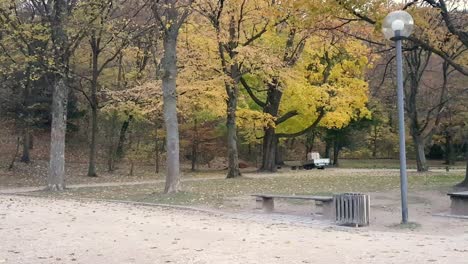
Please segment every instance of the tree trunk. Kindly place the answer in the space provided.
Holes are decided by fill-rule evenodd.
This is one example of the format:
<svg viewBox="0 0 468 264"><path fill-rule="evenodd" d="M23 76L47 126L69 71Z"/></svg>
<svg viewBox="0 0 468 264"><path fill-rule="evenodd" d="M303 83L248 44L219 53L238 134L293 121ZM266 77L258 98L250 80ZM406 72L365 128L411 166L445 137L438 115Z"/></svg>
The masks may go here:
<svg viewBox="0 0 468 264"><path fill-rule="evenodd" d="M426 158L425 153L425 143L424 139L420 136L416 135L417 136L413 136L414 145L416 153L416 157L417 171L420 172L424 172L428 171L428 167Z"/></svg>
<svg viewBox="0 0 468 264"><path fill-rule="evenodd" d="M89 148L89 161L88 172L87 176L92 177L97 177L96 168L96 138L98 130L97 117L97 110L96 106L92 106L91 109L91 136Z"/></svg>
<svg viewBox="0 0 468 264"><path fill-rule="evenodd" d="M96 177L96 138L98 130L98 121L97 116L99 101L98 103L97 93L98 83L99 69L98 62L100 50L99 45L94 35L93 35L91 39L92 55L92 78L90 88L90 99L91 121L91 137L89 147L89 156L88 177Z"/></svg>
<svg viewBox="0 0 468 264"><path fill-rule="evenodd" d="M338 139L335 139L333 143L333 163L335 167L339 167L339 153L341 149L341 147Z"/></svg>
<svg viewBox="0 0 468 264"><path fill-rule="evenodd" d="M377 129L377 125L374 125L373 129L372 144L372 157L375 159L377 156L377 140L378 136Z"/></svg>
<svg viewBox="0 0 468 264"><path fill-rule="evenodd" d="M314 147L316 135L316 133L317 132L313 131L306 134L305 144L305 160L307 160L307 157L308 153L312 151Z"/></svg>
<svg viewBox="0 0 468 264"><path fill-rule="evenodd" d="M164 55L162 61L162 71L163 107L166 132L167 160L167 173L164 193L174 193L179 191L180 176L179 143L179 137L177 111L177 94L176 89L177 67L177 56L176 49L177 45L178 29L175 31L167 31L164 40Z"/></svg>
<svg viewBox="0 0 468 264"><path fill-rule="evenodd" d="M68 88L62 76L57 77L54 87L52 101L52 114L51 137L50 157L48 181L48 189L54 191L62 191L65 187L65 140L66 132L68 93Z"/></svg>
<svg viewBox="0 0 468 264"><path fill-rule="evenodd" d="M29 132L29 139L28 137L29 141L29 150L32 150L34 147L34 138L33 133Z"/></svg>
<svg viewBox="0 0 468 264"><path fill-rule="evenodd" d="M194 123L193 131L192 144L191 163L191 172L196 171L197 160L198 146L198 140L197 125L197 121L195 118Z"/></svg>
<svg viewBox="0 0 468 264"><path fill-rule="evenodd" d="M159 173L160 169L160 152L159 143L158 130L156 127L155 132L155 173Z"/></svg>
<svg viewBox="0 0 468 264"><path fill-rule="evenodd" d="M276 165L280 165L281 166L285 165L283 157L284 147L280 144L278 138L276 144L275 157L275 161Z"/></svg>
<svg viewBox="0 0 468 264"><path fill-rule="evenodd" d="M468 188L468 152L467 150L466 159L466 164L465 179L458 185L461 187L463 187Z"/></svg>
<svg viewBox="0 0 468 264"><path fill-rule="evenodd" d="M228 136L227 140L228 152L228 167L227 178L233 178L240 177L241 173L239 167L237 140L236 114L237 104L237 98L238 92L237 83L232 84L226 84L226 89L228 94L227 107L227 128Z"/></svg>
<svg viewBox="0 0 468 264"><path fill-rule="evenodd" d="M30 152L31 146L30 148L31 142L31 134L26 127L23 132L23 149L22 153L21 162L28 163L30 162Z"/></svg>
<svg viewBox="0 0 468 264"><path fill-rule="evenodd" d="M447 131L445 135L445 143L446 147L445 148L445 164L448 165L454 165L455 163L455 159L454 157L455 155L452 140L452 135Z"/></svg>
<svg viewBox="0 0 468 264"><path fill-rule="evenodd" d="M108 128L107 138L108 142L107 141L108 147L108 172L113 172L114 170L115 152L114 147L114 143L115 131L117 119L117 112L113 110L113 113L111 117L111 124Z"/></svg>
<svg viewBox="0 0 468 264"><path fill-rule="evenodd" d="M19 151L20 143L20 137L18 136L17 138L15 151L11 161L8 167L8 170L12 170L14 167L15 162Z"/></svg>
<svg viewBox="0 0 468 264"><path fill-rule="evenodd" d="M52 107L51 142L50 153L49 170L47 184L47 189L53 191L62 191L65 187L65 143L67 119L68 91L67 78L69 71L68 66L70 55L68 49L68 39L66 31L64 29L64 20L66 22L67 2L63 0L52 1L53 7L51 19L51 35L54 47L54 62L59 72L55 75L53 84Z"/></svg>
<svg viewBox="0 0 468 264"><path fill-rule="evenodd" d="M278 170L276 165L277 161L278 142L278 138L276 135L276 131L275 127L268 127L264 129L265 132L263 140L263 148L262 171L275 172ZM267 101L264 107L264 112L269 114L274 117L278 117L279 111L279 107L281 100L282 96L282 92L280 89L279 83L277 79L274 79L271 84L268 84Z"/></svg>
<svg viewBox="0 0 468 264"><path fill-rule="evenodd" d="M326 143L325 150L325 157L323 158L330 158L331 148L332 148L330 140L326 140L325 143Z"/></svg>
<svg viewBox="0 0 468 264"><path fill-rule="evenodd" d="M465 154L466 164L465 179L460 183L455 186L457 187L468 188L468 136L465 140Z"/></svg>
<svg viewBox="0 0 468 264"><path fill-rule="evenodd" d="M267 127L269 128L265 128L265 131L263 141L263 149L262 162L262 166L260 170L263 171L275 172L277 171L276 162L276 157L277 141L278 141L275 134L275 128L271 127Z"/></svg>
<svg viewBox="0 0 468 264"><path fill-rule="evenodd" d="M119 159L123 158L124 154L124 146L126 138L126 134L128 130L130 124L133 119L133 115L130 114L127 119L127 120L124 121L120 130L119 140L118 143L116 151L116 157Z"/></svg>

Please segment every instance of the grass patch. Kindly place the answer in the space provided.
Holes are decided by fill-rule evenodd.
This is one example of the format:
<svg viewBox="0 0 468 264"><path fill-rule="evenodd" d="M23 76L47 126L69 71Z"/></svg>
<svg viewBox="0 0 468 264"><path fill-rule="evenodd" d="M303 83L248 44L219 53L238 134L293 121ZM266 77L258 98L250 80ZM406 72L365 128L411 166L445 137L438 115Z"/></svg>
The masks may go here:
<svg viewBox="0 0 468 264"><path fill-rule="evenodd" d="M127 200L142 202L184 205L206 205L216 207L223 205L225 201L232 201L234 197L241 197L256 193L263 193L297 195L303 194L326 195L343 192L369 192L386 191L399 188L399 176L394 174L386 175L358 175L354 174L348 175L343 175L321 172L320 174L310 175L299 173L280 174L274 177L244 177L236 179L214 179L182 182L183 191L176 194L168 195L162 193L164 183L152 184L145 184L126 186L98 187L92 187L69 189L61 193L35 192L40 196L102 199ZM410 189L436 189L447 190L452 186L463 179L463 175L457 174L436 175L429 173L422 176L418 174L410 174L408 184Z"/></svg>
<svg viewBox="0 0 468 264"><path fill-rule="evenodd" d="M415 230L420 228L421 226L421 224L414 222L409 222L405 224L401 223L397 224L395 224L388 226L389 228L398 229L404 229Z"/></svg>
<svg viewBox="0 0 468 264"><path fill-rule="evenodd" d="M400 169L400 164L398 159L340 159L340 168L361 168L382 169ZM444 161L438 160L427 160L428 164L430 168L435 169L445 169L447 165L443 164ZM450 169L461 169L465 168L465 162L456 162L456 165L449 165ZM417 168L415 160L408 160L407 165L408 169L415 169Z"/></svg>

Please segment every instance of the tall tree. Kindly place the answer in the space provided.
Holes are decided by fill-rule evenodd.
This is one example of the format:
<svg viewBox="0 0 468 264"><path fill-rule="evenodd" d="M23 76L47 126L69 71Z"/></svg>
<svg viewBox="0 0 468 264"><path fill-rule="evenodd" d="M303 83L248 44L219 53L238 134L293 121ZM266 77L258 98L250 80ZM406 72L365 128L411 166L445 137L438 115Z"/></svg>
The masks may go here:
<svg viewBox="0 0 468 264"><path fill-rule="evenodd" d="M50 160L48 180L48 189L54 191L59 191L65 189L65 141L67 116L68 88L69 60L71 55L69 47L68 36L65 29L65 22L67 18L68 1L62 0L54 0L49 7L52 10L50 14L51 34L51 38L53 45L54 64L56 70L53 83L52 108L51 142L50 153Z"/></svg>
<svg viewBox="0 0 468 264"><path fill-rule="evenodd" d="M191 11L190 6L194 0L157 0L153 2L153 13L163 33L163 56L161 64L161 75L163 95L163 108L166 131L167 163L167 171L165 188L164 193L174 193L179 191L180 177L180 149L177 110L177 98L176 83L178 70L177 67L177 42L181 26L185 22Z"/></svg>
<svg viewBox="0 0 468 264"><path fill-rule="evenodd" d="M308 36L289 31L283 39L286 43L286 50L281 50L282 61L277 65L268 64L268 70L275 69L272 74L262 69L248 76L250 80L243 81L244 86L255 103L260 106L266 118L272 121L261 124L255 124L256 128L246 123L241 124L252 131L263 128L263 145L262 170L269 171L276 171L277 142L281 139L298 137L312 131L320 126L328 128L341 128L353 119L367 115L368 111L366 107L368 88L363 76L366 66L369 62L362 54L367 53L366 48L357 42L345 42L333 37L329 39L315 36L309 43L307 40ZM271 52L276 55L275 50L280 50L273 44L266 44L271 47ZM273 41L265 36L264 43L278 43L277 39Z"/></svg>
<svg viewBox="0 0 468 264"><path fill-rule="evenodd" d="M258 39L262 37L269 29L286 21L288 14L279 15L275 10L283 3L278 3L274 1L220 0L208 0L200 3L197 7L198 11L207 18L215 30L219 55L222 71L225 75L226 102L227 106L226 113L227 140L228 154L228 167L227 178L233 178L241 176L239 168L237 127L236 123L237 117L239 86L242 78L249 70L244 64L244 59L252 54L251 48Z"/></svg>
<svg viewBox="0 0 468 264"><path fill-rule="evenodd" d="M111 63L119 58L121 59L122 50L128 46L131 41L136 41L143 34L148 31L148 26L144 18L141 23L136 22L136 18L147 5L136 1L130 6L126 0L121 1L113 0L100 0L94 2L92 7L88 11L89 15L94 15L96 18L90 27L88 39L89 50L82 52L89 52L91 56L85 56L84 58L90 58L89 65L89 76L80 77L89 83L87 91L79 89L84 95L89 104L91 129L89 147L88 176L93 177L97 176L96 167L96 159L97 137L99 125L98 122L98 112L101 106L99 95L101 91L101 77L104 71L109 68ZM86 63L76 58L81 65Z"/></svg>

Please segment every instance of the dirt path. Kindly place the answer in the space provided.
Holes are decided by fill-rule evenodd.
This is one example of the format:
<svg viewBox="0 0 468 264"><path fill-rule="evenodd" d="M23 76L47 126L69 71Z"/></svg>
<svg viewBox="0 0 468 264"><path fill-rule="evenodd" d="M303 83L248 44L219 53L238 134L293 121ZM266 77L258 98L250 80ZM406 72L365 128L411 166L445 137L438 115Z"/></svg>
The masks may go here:
<svg viewBox="0 0 468 264"><path fill-rule="evenodd" d="M468 233L447 237L383 232L349 229L337 230L331 227L309 223L300 223L284 220L272 220L266 215L253 216L249 218L239 218L166 208L145 207L99 202L82 202L2 195L0 199L0 263L91 263L95 264L134 263L298 263L433 263L467 264L468 256Z"/></svg>

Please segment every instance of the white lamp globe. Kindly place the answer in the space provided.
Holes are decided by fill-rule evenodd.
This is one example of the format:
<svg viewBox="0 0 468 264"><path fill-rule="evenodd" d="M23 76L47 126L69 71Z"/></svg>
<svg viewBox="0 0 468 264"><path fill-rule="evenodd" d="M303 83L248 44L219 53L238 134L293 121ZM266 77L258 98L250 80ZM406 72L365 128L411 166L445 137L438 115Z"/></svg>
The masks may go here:
<svg viewBox="0 0 468 264"><path fill-rule="evenodd" d="M403 21L401 20L395 20L394 22L393 20L391 27L393 31L395 31L399 30L399 31L403 30L405 25Z"/></svg>
<svg viewBox="0 0 468 264"><path fill-rule="evenodd" d="M382 31L386 39L391 39L396 36L397 31L401 37L409 37L413 30L414 25L414 21L410 14L404 11L395 11L388 14L383 21L382 27Z"/></svg>

